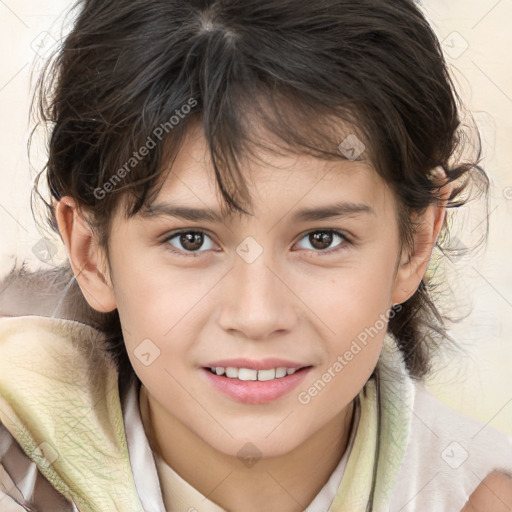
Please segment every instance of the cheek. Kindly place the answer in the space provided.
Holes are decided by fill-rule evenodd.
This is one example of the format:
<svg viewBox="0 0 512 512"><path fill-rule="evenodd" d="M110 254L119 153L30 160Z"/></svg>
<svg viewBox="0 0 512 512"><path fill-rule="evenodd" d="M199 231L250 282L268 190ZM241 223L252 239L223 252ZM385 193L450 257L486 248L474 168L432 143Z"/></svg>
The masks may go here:
<svg viewBox="0 0 512 512"><path fill-rule="evenodd" d="M204 318L197 316L204 313L205 298L213 285L209 283L214 279L199 279L197 273L182 271L174 271L169 268L149 269L143 265L133 265L124 267L125 277L116 289L116 297L119 296L118 307L126 348L135 371L148 388L166 386L175 389L177 385L172 375L179 380L186 377L185 368L193 364L191 357L193 347L199 338L199 329Z"/></svg>
<svg viewBox="0 0 512 512"><path fill-rule="evenodd" d="M381 254L380 259L373 256L355 261L343 268L333 270L331 275L322 281L321 276L316 282L316 286L311 286L311 282L305 280L301 289L310 291L303 302L313 305L313 309L330 329L331 334L335 333L345 339L355 336L361 331L374 325L381 316L387 312L390 307L393 287L393 268L394 260L386 254Z"/></svg>
<svg viewBox="0 0 512 512"><path fill-rule="evenodd" d="M166 265L145 264L142 259L137 261L129 261L119 268L120 279L116 290L118 309L124 327L130 332L136 333L138 337L152 337L165 340L172 336L175 330L180 328L184 319L188 321L194 307L209 290L207 280L199 279L196 273L174 269Z"/></svg>
<svg viewBox="0 0 512 512"><path fill-rule="evenodd" d="M319 288L322 292L306 298L305 302L314 304L314 311L323 322L327 353L323 365L322 372L327 372L325 379L334 384L328 384L332 390L336 389L331 399L337 399L343 395L349 401L364 384L377 364L387 327L391 303L394 259L392 254L383 251L378 257L361 258L345 268L337 270L335 277L331 277Z"/></svg>

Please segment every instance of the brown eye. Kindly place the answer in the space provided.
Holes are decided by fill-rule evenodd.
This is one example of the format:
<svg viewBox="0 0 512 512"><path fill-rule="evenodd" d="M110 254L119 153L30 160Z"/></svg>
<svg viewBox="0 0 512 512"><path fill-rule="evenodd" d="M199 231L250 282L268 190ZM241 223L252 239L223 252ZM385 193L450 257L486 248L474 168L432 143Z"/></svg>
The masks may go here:
<svg viewBox="0 0 512 512"><path fill-rule="evenodd" d="M342 233L338 231L325 229L321 230L312 231L305 235L302 240L307 240L311 246L313 251L321 253L323 252L328 254L343 249L349 242L348 238ZM335 245L333 249L328 249L338 238L342 242ZM304 249L310 249L307 247L301 247Z"/></svg>
<svg viewBox="0 0 512 512"><path fill-rule="evenodd" d="M165 239L162 243L166 244L169 250L175 253L181 254L185 256L199 256L201 253L213 248L214 245L209 236L205 232L196 230L190 230L188 231L183 231L173 234ZM198 250L205 246L205 239L211 240L209 245L207 242L205 250Z"/></svg>
<svg viewBox="0 0 512 512"><path fill-rule="evenodd" d="M204 238L201 233L193 232L189 232L187 233L183 233L179 235L179 242L186 250L190 251L194 251L198 250L202 246Z"/></svg>
<svg viewBox="0 0 512 512"><path fill-rule="evenodd" d="M328 232L322 231L324 232L316 232L309 234L309 240L315 248L322 250L327 249L331 244L333 240L333 236L332 232Z"/></svg>

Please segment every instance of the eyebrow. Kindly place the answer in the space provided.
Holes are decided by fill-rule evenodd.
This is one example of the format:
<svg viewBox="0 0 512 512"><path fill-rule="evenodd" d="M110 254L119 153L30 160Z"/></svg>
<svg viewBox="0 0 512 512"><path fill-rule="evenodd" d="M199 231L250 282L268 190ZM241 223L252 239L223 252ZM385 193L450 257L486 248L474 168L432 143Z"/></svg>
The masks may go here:
<svg viewBox="0 0 512 512"><path fill-rule="evenodd" d="M146 218L158 218L168 216L190 221L205 221L222 223L223 219L220 213L210 208L197 208L189 207L167 203L159 203L147 207L140 212L141 217ZM338 217L345 217L363 214L370 214L375 215L374 209L365 204L342 201L334 204L313 208L304 208L297 211L292 215L292 220L297 222L316 221Z"/></svg>

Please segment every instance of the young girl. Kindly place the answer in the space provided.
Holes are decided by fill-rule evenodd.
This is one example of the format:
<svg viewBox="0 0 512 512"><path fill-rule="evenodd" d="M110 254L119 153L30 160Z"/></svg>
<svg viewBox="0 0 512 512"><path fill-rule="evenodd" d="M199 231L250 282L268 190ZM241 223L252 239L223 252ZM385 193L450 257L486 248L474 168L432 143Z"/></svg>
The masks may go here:
<svg viewBox="0 0 512 512"><path fill-rule="evenodd" d="M43 120L51 123L47 177L52 196L48 219L65 244L70 265L31 273L22 264L4 280L0 343L0 511L179 512L503 511L512 509L512 442L503 433L446 408L423 386L433 348L448 337L432 296L432 284L426 271L435 245L447 240L447 208L464 205L471 181L486 189L487 177L477 163L460 161L458 101L435 34L413 0L232 1L228 0L82 0L76 21L57 56L41 76L39 105Z"/></svg>

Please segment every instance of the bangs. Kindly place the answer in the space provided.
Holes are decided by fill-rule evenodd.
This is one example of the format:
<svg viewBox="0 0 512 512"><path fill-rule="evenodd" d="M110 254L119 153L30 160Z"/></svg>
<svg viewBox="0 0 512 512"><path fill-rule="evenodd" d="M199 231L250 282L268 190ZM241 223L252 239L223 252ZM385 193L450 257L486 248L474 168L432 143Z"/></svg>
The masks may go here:
<svg viewBox="0 0 512 512"><path fill-rule="evenodd" d="M193 131L205 137L211 161L223 199L222 207L225 215L235 211L247 213L247 209L253 207L247 183L251 177L247 175L246 166L250 161L266 164L261 155L307 155L326 161L349 160L372 164L370 157L370 143L364 130L355 125L352 113L347 108L313 104L310 98L300 97L292 91L267 93L259 89L257 93L252 87L244 91L240 85L236 94L230 93L229 100L222 97L211 105L204 105L203 111L185 120L179 129L179 134L175 132L164 140L161 161L153 179L147 182L149 189L140 191L140 184L135 183L129 188L131 199L125 203L125 216L130 217L137 214L143 204L152 202L158 194L173 168L173 164L189 133Z"/></svg>

